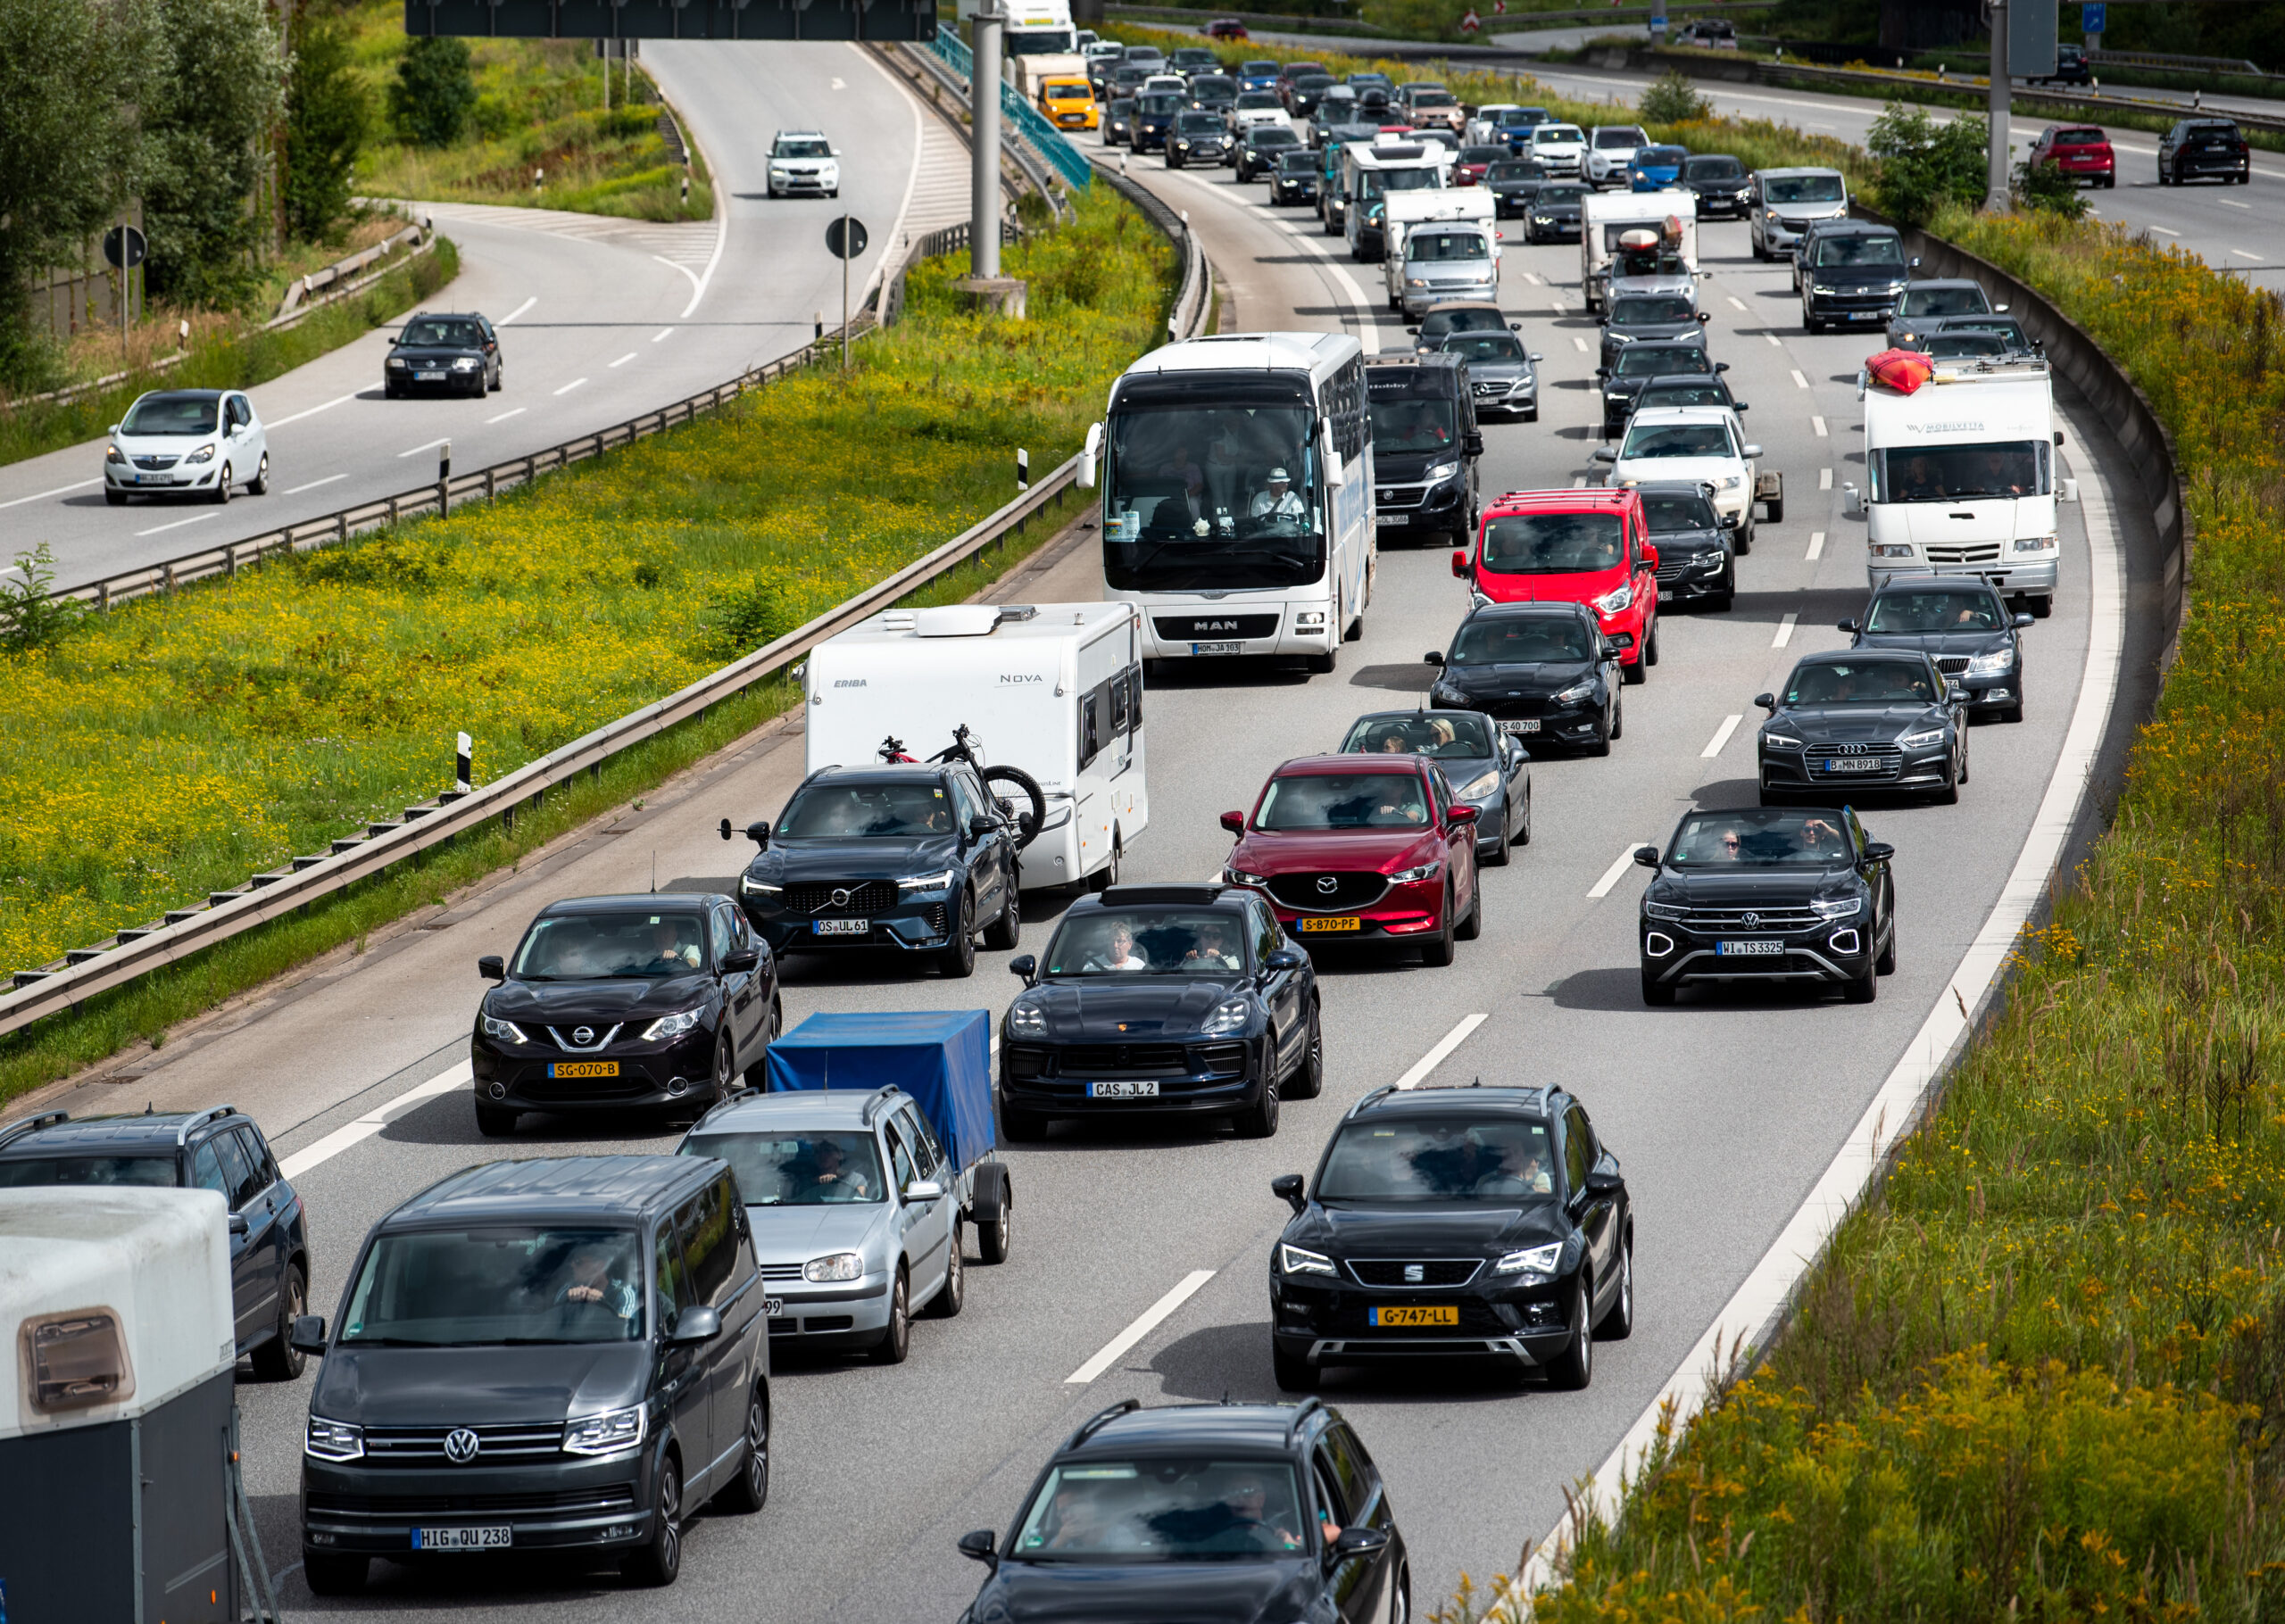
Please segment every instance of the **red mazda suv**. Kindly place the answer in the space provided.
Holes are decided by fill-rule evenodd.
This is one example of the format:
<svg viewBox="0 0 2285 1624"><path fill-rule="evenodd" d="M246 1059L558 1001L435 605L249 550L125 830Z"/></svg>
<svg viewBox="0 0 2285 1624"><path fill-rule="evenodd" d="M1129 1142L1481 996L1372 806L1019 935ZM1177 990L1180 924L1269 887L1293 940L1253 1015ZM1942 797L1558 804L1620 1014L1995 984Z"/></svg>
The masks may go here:
<svg viewBox="0 0 2285 1624"><path fill-rule="evenodd" d="M1475 548L1452 554L1452 573L1469 584L1477 604L1529 601L1575 601L1592 608L1605 635L1618 644L1624 681L1641 684L1658 659L1658 549L1651 543L1644 505L1637 490L1628 486L1510 492L1484 506Z"/></svg>
<svg viewBox="0 0 2285 1624"><path fill-rule="evenodd" d="M1238 841L1226 860L1225 882L1266 893L1284 929L1310 941L1418 940L1425 964L1441 966L1453 962L1455 940L1479 936L1483 916L1475 851L1475 808L1459 801L1434 761L1404 753L1369 758L1350 754L1302 758L1286 762L1270 777L1250 817L1242 811L1226 812L1220 822Z"/></svg>

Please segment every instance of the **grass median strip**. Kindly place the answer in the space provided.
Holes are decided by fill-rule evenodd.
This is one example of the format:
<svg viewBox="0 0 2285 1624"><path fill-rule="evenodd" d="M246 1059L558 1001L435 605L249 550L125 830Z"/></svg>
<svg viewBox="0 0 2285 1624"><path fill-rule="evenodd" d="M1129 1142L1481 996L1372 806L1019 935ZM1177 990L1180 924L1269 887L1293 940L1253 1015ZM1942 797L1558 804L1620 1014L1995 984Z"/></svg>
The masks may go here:
<svg viewBox="0 0 2285 1624"><path fill-rule="evenodd" d="M0 727L16 743L0 766L0 968L28 967L223 890L447 787L456 731L475 736L477 781L490 780L769 641L928 551L1012 497L1013 448L1051 468L1076 448L1112 376L1158 337L1175 265L1168 244L1107 188L1094 188L1070 225L1008 249L1008 273L1030 279L1030 319L1013 322L964 313L950 285L965 262L932 261L913 269L904 321L860 347L849 377L824 367L794 376L713 417L562 472L502 500L80 622L45 646L0 656ZM784 707L785 692L760 691L614 760L596 783L568 785L514 833L474 835L327 903L0 1044L0 1098L64 1073L466 882L716 748ZM935 588L930 600L971 592L1018 553L1016 548Z"/></svg>

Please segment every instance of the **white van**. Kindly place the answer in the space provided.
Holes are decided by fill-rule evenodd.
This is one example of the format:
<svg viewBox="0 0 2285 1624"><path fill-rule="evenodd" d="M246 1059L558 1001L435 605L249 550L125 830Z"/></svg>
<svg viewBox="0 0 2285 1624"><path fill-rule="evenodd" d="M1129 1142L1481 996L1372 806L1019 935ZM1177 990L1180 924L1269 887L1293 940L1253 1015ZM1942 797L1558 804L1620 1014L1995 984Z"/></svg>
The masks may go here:
<svg viewBox="0 0 2285 1624"><path fill-rule="evenodd" d="M1147 825L1140 610L1129 603L1100 602L1018 606L964 605L884 611L817 646L806 660L805 770L875 764L889 737L922 761L951 744L962 725L985 764L1018 767L1036 780L1046 800L1044 824L1022 855L1026 888L1068 884L1098 874L1114 874L1118 856Z"/></svg>
<svg viewBox="0 0 2285 1624"><path fill-rule="evenodd" d="M1498 300L1501 236L1495 226L1497 196L1483 186L1392 193L1383 199L1383 279L1389 309L1414 318L1430 303L1449 299ZM1457 233L1436 233L1437 250L1417 253L1411 245L1414 233L1430 225L1460 227Z"/></svg>
<svg viewBox="0 0 2285 1624"><path fill-rule="evenodd" d="M1385 250L1383 220L1387 197L1401 192L1445 188L1454 153L1439 142L1384 140L1345 144L1338 183L1343 201L1342 220L1351 257L1364 261L1379 258Z"/></svg>
<svg viewBox="0 0 2285 1624"><path fill-rule="evenodd" d="M1660 235L1657 274L1694 276L1699 272L1696 200L1694 192L1672 188L1653 192L1590 193L1582 199L1581 245L1583 289L1587 311L1596 314L1602 311L1620 240L1627 232L1648 229Z"/></svg>
<svg viewBox="0 0 2285 1624"><path fill-rule="evenodd" d="M2058 576L2057 501L2076 501L2076 481L2056 476L2054 416L2048 369L2042 359L2008 359L1940 369L1913 394L1904 394L1860 375L1870 488L1844 487L1845 511L1868 520L1868 582L1876 588L1891 575L1962 574L1983 576L2037 617L2049 614Z"/></svg>

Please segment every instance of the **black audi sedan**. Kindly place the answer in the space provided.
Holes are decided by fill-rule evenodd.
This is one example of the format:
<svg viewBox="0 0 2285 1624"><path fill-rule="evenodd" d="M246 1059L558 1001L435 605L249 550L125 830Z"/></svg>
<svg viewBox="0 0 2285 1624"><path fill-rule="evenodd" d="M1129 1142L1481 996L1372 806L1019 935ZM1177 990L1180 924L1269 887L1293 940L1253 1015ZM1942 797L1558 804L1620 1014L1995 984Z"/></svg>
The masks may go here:
<svg viewBox="0 0 2285 1624"><path fill-rule="evenodd" d="M986 946L1001 951L1018 946L1021 929L1018 834L970 766L951 763L821 769L802 782L776 823L750 823L744 832L760 849L739 880L740 900L756 931L777 953L871 947L931 955L947 977L962 978L973 972L978 930ZM729 819L722 820L722 838L734 838Z"/></svg>
<svg viewBox="0 0 2285 1624"><path fill-rule="evenodd" d="M1736 589L1736 528L1725 526L1711 504L1711 487L1700 482L1647 482L1638 487L1658 555L1658 601L1661 611L1672 604L1699 603L1724 612L1732 608Z"/></svg>
<svg viewBox="0 0 2285 1624"><path fill-rule="evenodd" d="M1001 1020L999 1123L1010 1141L1043 1139L1051 1119L1123 1115L1223 1115L1248 1138L1275 1135L1283 1098L1310 1098L1321 1090L1324 1071L1318 990L1309 957L1286 940L1267 900L1254 891L1213 884L1115 885L1069 907L1041 959L1021 955L1009 967L1026 983Z"/></svg>
<svg viewBox="0 0 2285 1624"><path fill-rule="evenodd" d="M1524 217L1547 179L1544 167L1533 158L1508 157L1494 161L1486 170L1483 184L1495 197L1495 218Z"/></svg>
<svg viewBox="0 0 2285 1624"><path fill-rule="evenodd" d="M1082 1423L1056 1451L1033 1486L1003 1545L992 1529L962 1536L957 1548L991 1570L962 1619L974 1624L1043 1620L1151 1621L1186 1624L1310 1624L1413 1617L1408 1555L1379 1469L1342 1414L1312 1398L1298 1405L1226 1403L1144 1408L1132 1396Z"/></svg>
<svg viewBox="0 0 2285 1624"><path fill-rule="evenodd" d="M1341 753L1398 753L1425 757L1439 763L1458 800L1477 808L1476 848L1481 863L1492 866L1507 866L1515 847L1531 843L1532 793L1529 755L1514 734L1501 732L1499 724L1486 713L1440 708L1436 711L1392 710L1366 713L1351 724L1340 746Z"/></svg>
<svg viewBox="0 0 2285 1624"><path fill-rule="evenodd" d="M741 1073L759 1081L767 1047L783 1026L775 957L727 897L691 893L657 893L569 899L552 904L534 920L512 955L479 957L479 975L500 983L480 1001L470 1041L475 1110L478 1129L488 1137L510 1133L524 1111L566 1112L706 1105L735 1090Z"/></svg>
<svg viewBox="0 0 2285 1624"><path fill-rule="evenodd" d="M1582 228L1583 200L1590 188L1582 182L1566 180L1544 183L1525 212L1525 243L1577 241Z"/></svg>
<svg viewBox="0 0 2285 1624"><path fill-rule="evenodd" d="M1932 576L1890 576L1875 590L1863 615L1839 622L1839 629L1853 634L1856 649L1909 649L1930 655L1953 690L1965 692L1967 711L1990 713L2005 722L2021 722L2023 715L2023 659L2020 633L2034 621L2029 613L2011 613L1997 588L1981 577Z"/></svg>
<svg viewBox="0 0 2285 1624"><path fill-rule="evenodd" d="M1500 733L1534 747L1555 744L1605 757L1624 727L1618 648L1604 636L1593 609L1583 603L1550 601L1491 604L1476 609L1460 625L1447 650L1430 650L1423 659L1440 672L1430 691L1430 704L1438 710L1472 710L1491 717Z"/></svg>
<svg viewBox="0 0 2285 1624"><path fill-rule="evenodd" d="M1641 993L1646 1006L1669 1007L1684 985L1735 982L1787 982L1814 988L1840 986L1849 1002L1873 1002L1880 976L1893 972L1897 961L1890 848L1872 839L1850 808L1830 807L1794 808L1753 808L1730 811L1692 810L1683 816L1666 850L1647 845L1635 851L1636 863L1657 871L1640 902L1639 935Z"/></svg>
<svg viewBox="0 0 2285 1624"><path fill-rule="evenodd" d="M1955 804L1968 777L1966 690L1948 683L1930 655L1917 650L1847 650L1811 654L1797 663L1781 694L1760 693L1754 702L1771 714L1758 732L1759 782L1763 805L1801 794L1830 795L1836 787L1929 792L1941 804Z"/></svg>
<svg viewBox="0 0 2285 1624"><path fill-rule="evenodd" d="M497 331L484 315L420 312L406 321L384 360L384 396L392 399L428 392L481 396L503 385L503 366Z"/></svg>
<svg viewBox="0 0 2285 1624"><path fill-rule="evenodd" d="M1272 1251L1268 1280L1275 1380L1289 1390L1309 1390L1328 1366L1459 1357L1506 1360L1516 1372L1542 1369L1556 1388L1585 1388L1591 1378L1594 1339L1624 1338L1633 1326L1633 1212L1617 1159L1598 1140L1582 1105L1563 1090L1477 1084L1374 1090L1344 1115L1310 1181L1288 1173L1271 1184L1294 1212Z"/></svg>
<svg viewBox="0 0 2285 1624"><path fill-rule="evenodd" d="M1727 154L1699 154L1683 160L1677 184L1697 196L1697 219L1724 218L1742 219L1750 211L1750 176L1738 157Z"/></svg>
<svg viewBox="0 0 2285 1624"><path fill-rule="evenodd" d="M1702 342L1689 343L1653 342L1633 343L1621 347L1611 364L1597 370L1602 402L1602 432L1606 439L1618 438L1639 403L1639 395L1652 379L1669 380L1679 377L1715 378L1728 371L1729 363L1713 360Z"/></svg>

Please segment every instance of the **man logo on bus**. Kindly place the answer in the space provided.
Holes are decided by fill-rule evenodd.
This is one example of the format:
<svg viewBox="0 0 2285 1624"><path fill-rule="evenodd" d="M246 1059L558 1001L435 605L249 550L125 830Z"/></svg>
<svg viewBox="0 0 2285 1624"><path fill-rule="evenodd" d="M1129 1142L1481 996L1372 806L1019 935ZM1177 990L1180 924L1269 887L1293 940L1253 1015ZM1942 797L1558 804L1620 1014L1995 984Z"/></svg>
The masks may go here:
<svg viewBox="0 0 2285 1624"><path fill-rule="evenodd" d="M1236 630L1236 621L1212 621L1200 620L1193 623L1193 631L1201 633L1216 632L1233 632Z"/></svg>

